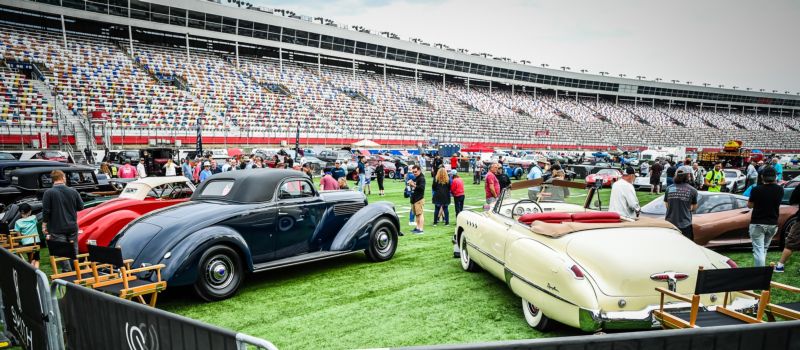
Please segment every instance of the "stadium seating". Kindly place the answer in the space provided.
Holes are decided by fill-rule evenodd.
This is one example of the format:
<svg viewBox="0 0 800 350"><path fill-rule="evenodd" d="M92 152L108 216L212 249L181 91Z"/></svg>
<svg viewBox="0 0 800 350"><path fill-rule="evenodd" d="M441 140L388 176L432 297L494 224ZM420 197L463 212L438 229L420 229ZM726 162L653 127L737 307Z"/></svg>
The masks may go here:
<svg viewBox="0 0 800 350"><path fill-rule="evenodd" d="M423 141L434 138L444 141L469 142L495 142L575 147L588 145L603 147L651 146L673 146L718 147L729 139L743 140L748 147L789 149L800 148L800 121L792 116L695 107L673 104L616 101L588 96L556 95L551 91L517 89L514 93L504 88L489 89L485 84L435 80L367 71L274 59L241 56L237 61L231 53L192 49L187 60L187 49L148 43L137 43L132 47L95 36L68 35L66 47L60 33L0 24L0 54L5 62L26 62L36 64L45 75L44 84L30 80L29 76L0 63L0 123L49 126L56 123L55 110L65 110L87 118L94 110L108 111L112 127L121 132L149 129L193 130L199 123L207 130L227 133L233 131L282 136L292 134L298 125L306 133L332 138L366 138Z"/></svg>

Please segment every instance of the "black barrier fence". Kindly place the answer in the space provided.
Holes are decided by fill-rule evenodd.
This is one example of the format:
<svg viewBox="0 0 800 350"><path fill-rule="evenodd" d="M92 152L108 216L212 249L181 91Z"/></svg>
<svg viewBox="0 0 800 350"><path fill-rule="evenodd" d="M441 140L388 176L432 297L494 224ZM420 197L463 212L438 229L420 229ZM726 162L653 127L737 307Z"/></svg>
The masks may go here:
<svg viewBox="0 0 800 350"><path fill-rule="evenodd" d="M37 350L58 349L57 345L61 340L61 334L59 330L58 320L52 307L47 278L43 273L13 254L4 249L0 249L0 305L5 326L4 331L5 336L24 348Z"/></svg>
<svg viewBox="0 0 800 350"><path fill-rule="evenodd" d="M633 350L794 350L800 349L800 321L785 321L780 322L687 329L667 330L611 334L578 336L527 340L448 345L425 346L398 348L391 349L415 350L419 349L450 350L458 349L477 350L513 349L518 350L604 350L618 349Z"/></svg>
<svg viewBox="0 0 800 350"><path fill-rule="evenodd" d="M5 326L2 333L24 349L45 350L79 349L84 350L128 349L133 350L184 349L198 349L243 350L251 346L259 349L278 350L273 344L265 340L234 332L116 297L88 288L58 280L49 285L43 273L4 249L0 249L0 305Z"/></svg>

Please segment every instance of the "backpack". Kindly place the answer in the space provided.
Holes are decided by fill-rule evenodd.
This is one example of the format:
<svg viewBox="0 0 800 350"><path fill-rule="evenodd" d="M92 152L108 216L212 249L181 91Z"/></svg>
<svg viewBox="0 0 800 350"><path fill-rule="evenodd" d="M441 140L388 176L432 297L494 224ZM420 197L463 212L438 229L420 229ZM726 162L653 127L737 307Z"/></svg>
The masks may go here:
<svg viewBox="0 0 800 350"><path fill-rule="evenodd" d="M497 175L497 177L499 184L501 190L510 186L511 185L511 181L509 177L504 172L499 175Z"/></svg>

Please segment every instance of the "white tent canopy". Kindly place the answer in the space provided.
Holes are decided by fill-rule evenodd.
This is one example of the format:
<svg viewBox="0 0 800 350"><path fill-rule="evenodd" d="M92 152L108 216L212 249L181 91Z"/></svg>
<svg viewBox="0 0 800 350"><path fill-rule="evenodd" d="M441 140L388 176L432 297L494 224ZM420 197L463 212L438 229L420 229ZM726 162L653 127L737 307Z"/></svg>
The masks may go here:
<svg viewBox="0 0 800 350"><path fill-rule="evenodd" d="M361 140L352 144L352 146L357 147L377 147L381 146L377 143L373 141L366 139L362 139L364 140Z"/></svg>

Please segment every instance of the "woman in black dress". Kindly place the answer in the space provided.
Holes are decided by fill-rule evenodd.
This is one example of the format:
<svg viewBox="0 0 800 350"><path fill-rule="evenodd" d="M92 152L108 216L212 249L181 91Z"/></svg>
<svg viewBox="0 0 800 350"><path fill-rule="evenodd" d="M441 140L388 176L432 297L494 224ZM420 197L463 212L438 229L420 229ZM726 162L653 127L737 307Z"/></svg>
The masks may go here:
<svg viewBox="0 0 800 350"><path fill-rule="evenodd" d="M384 175L385 177L383 161L382 163L380 160L374 170L376 175L376 179L378 184L379 190L379 196L384 196Z"/></svg>

